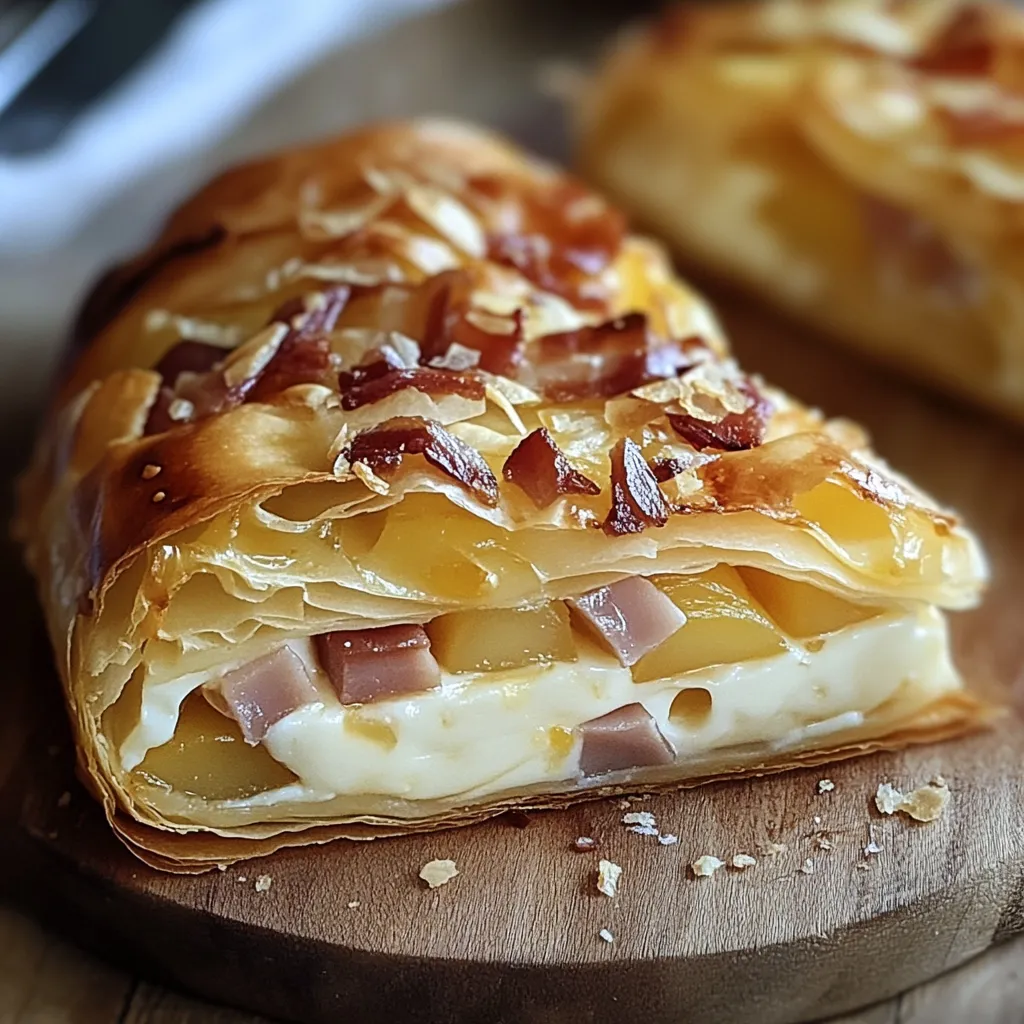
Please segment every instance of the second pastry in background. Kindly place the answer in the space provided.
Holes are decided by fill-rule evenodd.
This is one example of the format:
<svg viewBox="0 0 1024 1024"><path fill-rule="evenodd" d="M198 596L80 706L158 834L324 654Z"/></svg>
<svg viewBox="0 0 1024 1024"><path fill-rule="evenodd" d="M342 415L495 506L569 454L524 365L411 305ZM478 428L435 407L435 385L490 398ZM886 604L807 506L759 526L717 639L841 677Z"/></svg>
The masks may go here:
<svg viewBox="0 0 1024 1024"><path fill-rule="evenodd" d="M673 8L659 20L621 39L582 96L577 113L579 160L586 173L629 209L643 225L662 234L685 260L755 291L818 329L905 370L1018 418L1024 418L1024 126L1024 15L1004 5L948 0L773 0Z"/></svg>

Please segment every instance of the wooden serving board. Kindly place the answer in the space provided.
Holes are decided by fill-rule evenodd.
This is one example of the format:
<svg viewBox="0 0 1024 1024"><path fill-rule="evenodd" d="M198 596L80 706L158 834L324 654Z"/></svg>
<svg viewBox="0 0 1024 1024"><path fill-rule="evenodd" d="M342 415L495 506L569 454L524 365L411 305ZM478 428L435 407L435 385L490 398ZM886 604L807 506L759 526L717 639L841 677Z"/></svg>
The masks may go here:
<svg viewBox="0 0 1024 1024"><path fill-rule="evenodd" d="M881 999L950 968L1024 926L1024 725L1014 711L991 733L937 746L637 801L629 807L609 800L432 835L295 850L197 878L162 875L137 862L111 835L98 809L73 781L67 733L47 650L20 571L8 564L4 577L8 697L0 724L0 799L5 889L51 923L113 960L214 999L277 1017L307 1022L390 1020L520 1022L805 1021ZM1001 689L1011 707L1024 696L1024 458L1021 433L924 393L796 333L758 310L726 297L722 306L744 363L826 409L866 421L883 455L967 516L986 542L996 574L986 607L954 617L957 655L968 677ZM945 776L955 794L944 818L929 826L878 815L871 800L880 780L909 788L938 774ZM695 880L686 867L703 853L726 859L739 851L759 857L757 866ZM675 846L629 832L620 820L627 809L651 811L662 830L680 837ZM421 865L434 858L453 858L461 874L446 886L431 892L416 878ZM624 868L618 897L598 895L594 880L600 856ZM571 844L581 834L598 840L595 853L578 853ZM816 782L827 775L835 790L819 796ZM869 831L883 851L866 858ZM786 844L786 852L762 856L768 843Z"/></svg>

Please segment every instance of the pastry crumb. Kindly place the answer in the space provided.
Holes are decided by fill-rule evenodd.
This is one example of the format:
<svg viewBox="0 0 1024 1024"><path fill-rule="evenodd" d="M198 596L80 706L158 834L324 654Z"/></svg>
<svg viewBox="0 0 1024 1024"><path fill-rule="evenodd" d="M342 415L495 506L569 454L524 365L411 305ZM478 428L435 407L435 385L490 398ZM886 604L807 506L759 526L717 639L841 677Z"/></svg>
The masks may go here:
<svg viewBox="0 0 1024 1024"><path fill-rule="evenodd" d="M874 800L878 811L883 814L890 815L896 812L903 798L903 794L889 783L879 783L876 792Z"/></svg>
<svg viewBox="0 0 1024 1024"><path fill-rule="evenodd" d="M360 901L356 900L351 900L346 905L348 909L356 909L360 907Z"/></svg>
<svg viewBox="0 0 1024 1024"><path fill-rule="evenodd" d="M596 848L597 844L595 839L589 836L578 836L573 842L573 848L579 852L586 852L591 851Z"/></svg>
<svg viewBox="0 0 1024 1024"><path fill-rule="evenodd" d="M247 875L239 875L236 879L236 883L244 883L248 881Z"/></svg>
<svg viewBox="0 0 1024 1024"><path fill-rule="evenodd" d="M622 872L622 868L618 864L602 859L599 863L597 878L597 890L608 897L615 897Z"/></svg>
<svg viewBox="0 0 1024 1024"><path fill-rule="evenodd" d="M770 842L758 845L763 855L771 857L785 853L788 849L787 845L783 843Z"/></svg>
<svg viewBox="0 0 1024 1024"><path fill-rule="evenodd" d="M663 833L658 835L658 842L662 845L674 845L678 843L678 837L673 834L667 834Z"/></svg>
<svg viewBox="0 0 1024 1024"><path fill-rule="evenodd" d="M631 805L630 799L623 798L618 801L618 805L619 809L624 810L628 810Z"/></svg>
<svg viewBox="0 0 1024 1024"><path fill-rule="evenodd" d="M941 817L950 799L950 791L944 780L939 776L926 785L917 788L905 794L888 783L880 783L874 797L876 806L882 814L904 813L918 822L932 822Z"/></svg>
<svg viewBox="0 0 1024 1024"><path fill-rule="evenodd" d="M863 850L865 856L872 856L882 852L883 849L872 837Z"/></svg>
<svg viewBox="0 0 1024 1024"><path fill-rule="evenodd" d="M648 828L652 828L656 826L656 820L654 814L648 811L641 811L639 812L631 812L624 815L622 819L622 823L628 826L638 826Z"/></svg>
<svg viewBox="0 0 1024 1024"><path fill-rule="evenodd" d="M822 821L821 815L814 815L813 818L813 823L816 825L820 825Z"/></svg>
<svg viewBox="0 0 1024 1024"><path fill-rule="evenodd" d="M823 851L828 851L834 848L833 842L825 836L817 836L814 841L817 848Z"/></svg>
<svg viewBox="0 0 1024 1024"><path fill-rule="evenodd" d="M864 871L865 870L870 870L871 866L870 862L865 861L861 861L855 865L856 869Z"/></svg>
<svg viewBox="0 0 1024 1024"><path fill-rule="evenodd" d="M636 825L628 826L628 831L641 835L648 836L659 836L658 828L650 825L641 825Z"/></svg>
<svg viewBox="0 0 1024 1024"><path fill-rule="evenodd" d="M757 859L748 854L741 853L737 853L732 859L730 863L733 868L740 870L744 870L757 864Z"/></svg>
<svg viewBox="0 0 1024 1024"><path fill-rule="evenodd" d="M940 786L933 783L918 788L904 795L897 810L907 814L913 819L920 822L930 822L938 820L942 815L950 799L950 791L944 782Z"/></svg>
<svg viewBox="0 0 1024 1024"><path fill-rule="evenodd" d="M834 791L835 785L831 779L823 778L817 782L817 790L819 795Z"/></svg>
<svg viewBox="0 0 1024 1024"><path fill-rule="evenodd" d="M724 866L724 862L715 856L709 855L703 855L690 864L691 869L695 877L710 877L718 870Z"/></svg>
<svg viewBox="0 0 1024 1024"><path fill-rule="evenodd" d="M803 873L809 875L814 873L814 863L812 858L806 858L805 860L798 870Z"/></svg>
<svg viewBox="0 0 1024 1024"><path fill-rule="evenodd" d="M255 879L254 887L256 892L261 893L269 891L272 885L272 877L267 874L261 874Z"/></svg>
<svg viewBox="0 0 1024 1024"><path fill-rule="evenodd" d="M614 935L606 928L602 928L598 934L603 941L610 944L614 942Z"/></svg>
<svg viewBox="0 0 1024 1024"><path fill-rule="evenodd" d="M426 882L430 890L446 884L459 874L455 862L448 859L436 859L424 865L419 872L419 878Z"/></svg>

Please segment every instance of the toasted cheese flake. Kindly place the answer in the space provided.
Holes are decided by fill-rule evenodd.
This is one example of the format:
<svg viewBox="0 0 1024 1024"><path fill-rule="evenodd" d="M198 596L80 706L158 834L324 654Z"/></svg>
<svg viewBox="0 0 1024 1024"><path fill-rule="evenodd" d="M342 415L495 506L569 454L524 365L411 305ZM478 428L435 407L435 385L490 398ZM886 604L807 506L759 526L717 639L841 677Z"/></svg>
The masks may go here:
<svg viewBox="0 0 1024 1024"><path fill-rule="evenodd" d="M223 362L222 373L225 384L230 388L236 387L259 375L276 353L289 330L286 324L275 322L262 330L228 354Z"/></svg>
<svg viewBox="0 0 1024 1024"><path fill-rule="evenodd" d="M419 873L419 878L426 882L429 889L434 889L446 884L459 874L455 862L448 859L436 859L424 864Z"/></svg>
<svg viewBox="0 0 1024 1024"><path fill-rule="evenodd" d="M351 467L352 471L357 478L364 483L367 488L376 493L385 496L389 494L390 490L390 485L384 480L375 474L371 467L361 462L355 462Z"/></svg>
<svg viewBox="0 0 1024 1024"><path fill-rule="evenodd" d="M741 853L737 853L732 859L730 863L733 868L740 870L744 870L757 864L757 859L748 854Z"/></svg>
<svg viewBox="0 0 1024 1024"><path fill-rule="evenodd" d="M622 872L622 868L616 863L602 859L599 863L597 878L597 887L598 891L609 897L615 897Z"/></svg>
<svg viewBox="0 0 1024 1024"><path fill-rule="evenodd" d="M703 855L695 860L691 865L691 869L695 877L710 877L717 871L724 866L724 862L715 856L709 855Z"/></svg>
<svg viewBox="0 0 1024 1024"><path fill-rule="evenodd" d="M256 892L261 893L269 891L272 885L272 877L267 874L261 874L256 878L254 886Z"/></svg>

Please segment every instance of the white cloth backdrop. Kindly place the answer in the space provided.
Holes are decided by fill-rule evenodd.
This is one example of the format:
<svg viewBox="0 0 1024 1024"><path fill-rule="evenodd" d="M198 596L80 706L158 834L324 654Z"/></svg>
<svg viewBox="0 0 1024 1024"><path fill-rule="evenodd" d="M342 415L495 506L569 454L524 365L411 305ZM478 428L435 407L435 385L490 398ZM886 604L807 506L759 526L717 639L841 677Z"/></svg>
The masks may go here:
<svg viewBox="0 0 1024 1024"><path fill-rule="evenodd" d="M208 177L222 157L215 145L280 89L329 52L441 0L209 0L184 15L151 58L78 121L54 149L40 155L0 160L0 362L10 368L12 356L52 346L55 335L62 332L87 283L107 264L144 243L176 201Z"/></svg>

